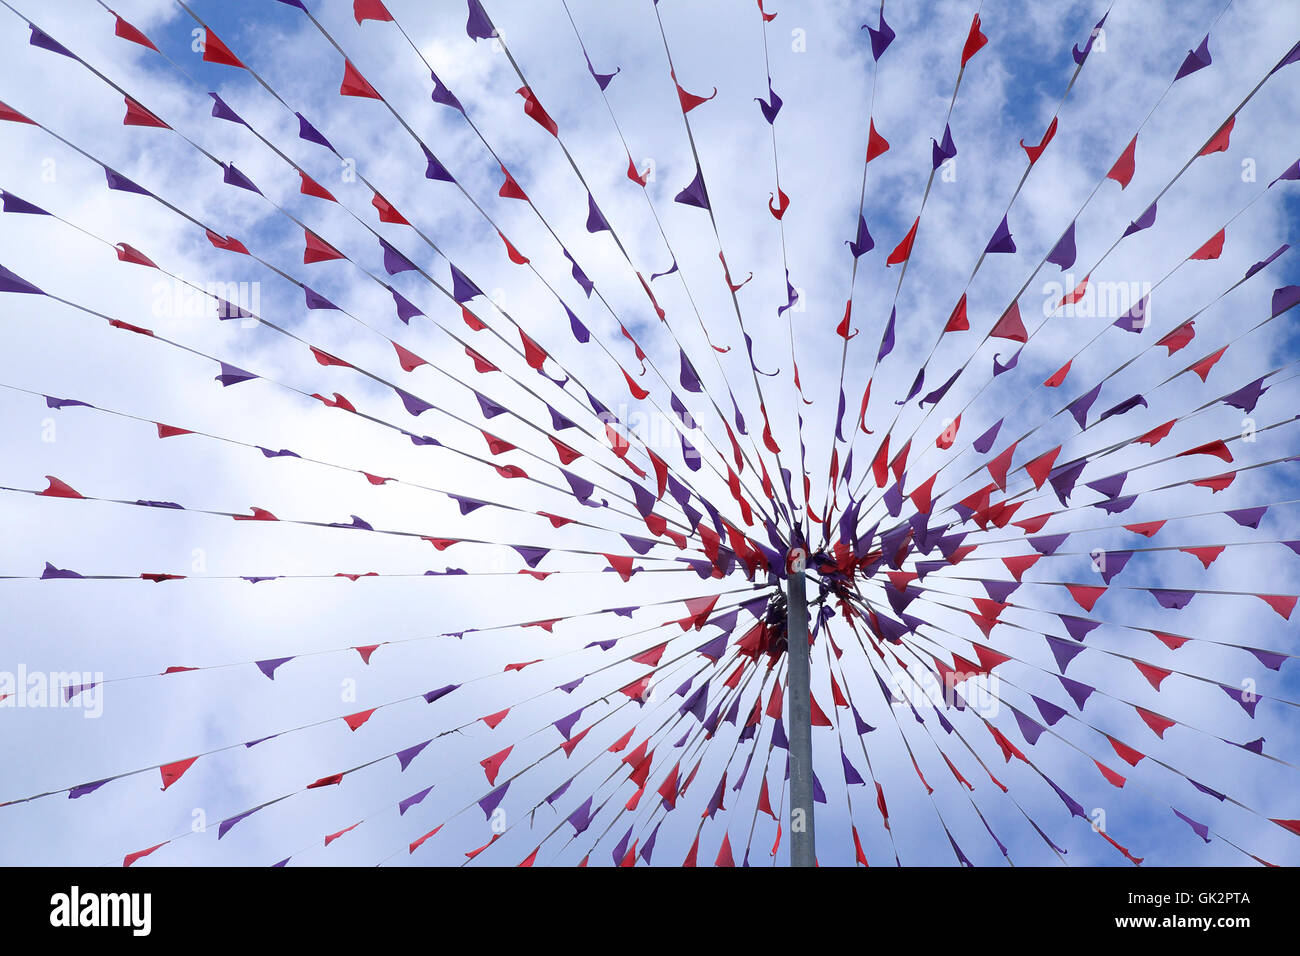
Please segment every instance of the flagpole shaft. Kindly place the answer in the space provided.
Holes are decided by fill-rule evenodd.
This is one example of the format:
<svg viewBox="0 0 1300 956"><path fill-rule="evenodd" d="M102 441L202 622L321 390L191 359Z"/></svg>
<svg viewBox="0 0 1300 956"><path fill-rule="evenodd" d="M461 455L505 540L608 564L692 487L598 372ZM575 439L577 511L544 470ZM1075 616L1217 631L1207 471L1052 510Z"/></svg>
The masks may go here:
<svg viewBox="0 0 1300 956"><path fill-rule="evenodd" d="M815 867L814 805L812 767L810 664L810 650L808 642L809 624L805 575L801 565L797 570L792 570L787 577L787 640L788 674L787 696L789 703L790 726L788 735L789 745L791 809L790 827L791 867Z"/></svg>

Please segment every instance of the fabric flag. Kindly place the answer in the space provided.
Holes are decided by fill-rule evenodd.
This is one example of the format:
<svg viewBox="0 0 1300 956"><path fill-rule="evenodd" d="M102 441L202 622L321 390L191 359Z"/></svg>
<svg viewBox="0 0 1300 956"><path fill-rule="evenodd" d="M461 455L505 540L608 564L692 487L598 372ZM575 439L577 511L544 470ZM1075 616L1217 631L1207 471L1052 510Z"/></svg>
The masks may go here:
<svg viewBox="0 0 1300 956"><path fill-rule="evenodd" d="M1157 208L1156 203L1153 202L1136 220L1132 221L1123 234L1122 238L1151 227L1156 222Z"/></svg>
<svg viewBox="0 0 1300 956"><path fill-rule="evenodd" d="M1188 54L1179 69L1174 79L1175 82L1210 65L1212 61L1208 46L1209 35L1207 34L1195 50L1189 50Z"/></svg>
<svg viewBox="0 0 1300 956"><path fill-rule="evenodd" d="M15 274L3 266L0 266L0 292L45 295L43 291Z"/></svg>
<svg viewBox="0 0 1300 956"><path fill-rule="evenodd" d="M139 44L158 52L158 47L142 32L118 15L114 14L116 22L115 27L115 35L119 37Z"/></svg>
<svg viewBox="0 0 1300 956"><path fill-rule="evenodd" d="M455 178L434 154L421 144L426 160L426 167L425 178L432 180L456 183Z"/></svg>
<svg viewBox="0 0 1300 956"><path fill-rule="evenodd" d="M1036 146L1028 146L1022 138L1020 145L1025 151L1029 159L1031 166L1035 164L1054 136L1056 132L1058 124L1058 118L1054 116L1040 143Z"/></svg>
<svg viewBox="0 0 1300 956"><path fill-rule="evenodd" d="M1223 249L1226 233L1226 229L1221 229L1189 256L1189 260L1214 260L1219 258Z"/></svg>
<svg viewBox="0 0 1300 956"><path fill-rule="evenodd" d="M205 28L204 32L205 36L202 44L203 52L202 58L204 61L241 68L246 68L244 64L238 59L210 28Z"/></svg>
<svg viewBox="0 0 1300 956"><path fill-rule="evenodd" d="M1046 261L1058 266L1063 271L1072 267L1076 259L1075 228L1075 222L1072 221L1065 232L1048 255Z"/></svg>
<svg viewBox="0 0 1300 956"><path fill-rule="evenodd" d="M390 276L405 271L418 270L418 266L385 240L379 240L383 253L383 264L386 271Z"/></svg>
<svg viewBox="0 0 1300 956"><path fill-rule="evenodd" d="M431 79L434 87L431 97L433 102L453 108L464 114L464 108L450 90L439 79L435 73L431 71Z"/></svg>
<svg viewBox="0 0 1300 956"><path fill-rule="evenodd" d="M690 184L677 194L674 201L686 205L690 205L707 210L711 209L703 179L702 172L697 165L696 173Z"/></svg>
<svg viewBox="0 0 1300 956"><path fill-rule="evenodd" d="M769 98L766 102L761 98L756 97L755 101L759 103L762 114L767 122L771 125L774 124L776 118L783 104L782 100L775 92L772 87L771 77L769 75L768 80Z"/></svg>
<svg viewBox="0 0 1300 956"><path fill-rule="evenodd" d="M425 314L393 288L388 286L388 290L393 297L398 318L405 324L409 324L410 318L417 315L423 316Z"/></svg>
<svg viewBox="0 0 1300 956"><path fill-rule="evenodd" d="M1113 325L1126 331L1140 334L1146 325L1146 318L1150 296L1148 294L1128 310L1125 314L1115 321Z"/></svg>
<svg viewBox="0 0 1300 956"><path fill-rule="evenodd" d="M1136 134L1114 165L1107 174L1107 178L1110 178L1120 183L1122 189L1126 188L1134 175L1135 167L1135 153L1137 138Z"/></svg>
<svg viewBox="0 0 1300 956"><path fill-rule="evenodd" d="M875 243L868 230L864 216L860 213L856 236L853 240L846 240L852 254L855 259L859 258L864 254L874 248Z"/></svg>
<svg viewBox="0 0 1300 956"><path fill-rule="evenodd" d="M125 96L126 114L123 121L123 125L172 129L169 125L129 96Z"/></svg>
<svg viewBox="0 0 1300 956"><path fill-rule="evenodd" d="M868 163L890 149L890 143L877 132L874 126L874 119L869 120L869 133L866 160Z"/></svg>
<svg viewBox="0 0 1300 956"><path fill-rule="evenodd" d="M946 125L941 143L932 139L932 169L938 169L945 161L955 158L957 151L952 137L950 125Z"/></svg>
<svg viewBox="0 0 1300 956"><path fill-rule="evenodd" d="M381 0L354 0L354 15L358 25L367 20L374 20L388 22L393 22L393 17Z"/></svg>
<svg viewBox="0 0 1300 956"><path fill-rule="evenodd" d="M975 13L961 56L961 65L963 69L972 57L988 43L987 38L980 30L981 23L979 14Z"/></svg>
<svg viewBox="0 0 1300 956"><path fill-rule="evenodd" d="M468 0L468 16L466 26L467 35L473 40L484 39L490 39L496 36L496 31L491 21L479 0Z"/></svg>
<svg viewBox="0 0 1300 956"><path fill-rule="evenodd" d="M225 387L241 383L259 377L254 374L235 367L224 362L220 362L221 373L214 378Z"/></svg>
<svg viewBox="0 0 1300 956"><path fill-rule="evenodd" d="M451 271L453 290L453 298L458 304L463 304L483 294L479 287L464 275L455 265L449 261L449 266Z"/></svg>
<svg viewBox="0 0 1300 956"><path fill-rule="evenodd" d="M892 351L895 343L895 330L896 308L893 308L882 337L881 344L878 352L877 363L885 357Z"/></svg>
<svg viewBox="0 0 1300 956"><path fill-rule="evenodd" d="M1021 343L1027 342L1028 334L1021 318L1018 302L1013 302L988 334L992 337L1002 338Z"/></svg>
<svg viewBox="0 0 1300 956"><path fill-rule="evenodd" d="M232 110L216 92L209 92L209 96L213 98L214 104L211 113L212 117L221 119L247 126L247 123Z"/></svg>
<svg viewBox="0 0 1300 956"><path fill-rule="evenodd" d="M504 177L503 183L499 190L498 194L503 198L510 198L528 202L529 200L527 195L504 165L499 165Z"/></svg>
<svg viewBox="0 0 1300 956"><path fill-rule="evenodd" d="M587 66L591 75L595 80L602 91L605 91L612 80L621 70L621 67L617 67L612 73L600 73L596 71L584 47L583 51ZM648 852L645 857L648 859Z"/></svg>
<svg viewBox="0 0 1300 956"><path fill-rule="evenodd" d="M1197 155L1202 156L1207 156L1217 152L1222 152L1228 150L1230 143L1230 136L1235 124L1235 115L1232 115L1207 143Z"/></svg>
<svg viewBox="0 0 1300 956"><path fill-rule="evenodd" d="M1010 232L1007 218L1004 214L1003 219L985 249L985 254L1004 253L1013 253L1017 250L1014 241Z"/></svg>
<svg viewBox="0 0 1300 956"><path fill-rule="evenodd" d="M590 193L588 193L588 204L589 210L586 224L586 228L589 233L595 233L601 231L612 231L609 224Z"/></svg>
<svg viewBox="0 0 1300 956"><path fill-rule="evenodd" d="M878 28L872 28L868 23L861 26L868 31L870 39L873 58L877 63L885 51L896 36L894 32L884 20L882 6Z"/></svg>
<svg viewBox="0 0 1300 956"><path fill-rule="evenodd" d="M311 142L315 143L333 151L334 149L327 139L300 113L294 113L299 122L299 138Z"/></svg>
<svg viewBox="0 0 1300 956"><path fill-rule="evenodd" d="M341 95L377 99L383 99L380 95L350 62L345 59L345 70L339 91Z"/></svg>
<svg viewBox="0 0 1300 956"><path fill-rule="evenodd" d="M304 264L347 258L343 254L326 241L309 230L304 230L305 244L303 259Z"/></svg>
<svg viewBox="0 0 1300 956"><path fill-rule="evenodd" d="M1081 51L1076 43L1073 47L1072 55L1077 65L1081 66L1091 50L1094 42L1101 32L1108 15L1109 10L1097 23L1090 33L1087 41Z"/></svg>
<svg viewBox="0 0 1300 956"><path fill-rule="evenodd" d="M261 195L261 191L256 186L249 178L235 167L233 163L223 164L223 181L228 184L236 186Z"/></svg>
<svg viewBox="0 0 1300 956"><path fill-rule="evenodd" d="M682 111L684 114L689 112L700 105L710 100L716 96L718 92L717 87L714 87L712 94L708 96L702 96L691 93L682 88L676 79L675 72L672 77L676 86Z"/></svg>
<svg viewBox="0 0 1300 956"><path fill-rule="evenodd" d="M524 109L526 114L553 136L558 137L558 127L554 120L542 106L528 86L522 86L515 92L524 98Z"/></svg>
<svg viewBox="0 0 1300 956"><path fill-rule="evenodd" d="M890 254L886 261L887 267L903 263L910 257L919 224L919 215L907 234Z"/></svg>

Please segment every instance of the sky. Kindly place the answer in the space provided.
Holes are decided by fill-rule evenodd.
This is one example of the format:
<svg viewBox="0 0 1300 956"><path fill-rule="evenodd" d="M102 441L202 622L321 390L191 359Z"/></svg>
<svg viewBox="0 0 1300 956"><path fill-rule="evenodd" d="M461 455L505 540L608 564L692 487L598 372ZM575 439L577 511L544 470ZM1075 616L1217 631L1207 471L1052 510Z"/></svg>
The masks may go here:
<svg viewBox="0 0 1300 956"><path fill-rule="evenodd" d="M1250 418L1266 432L1232 445L1237 467L1300 454L1292 424L1296 350L1286 314L1264 325L1275 289L1300 283L1294 250L1225 295L1250 266L1295 239L1300 183L1268 184L1300 156L1299 65L1270 76L1236 117L1228 149L1188 162L1300 37L1296 7L1262 2L1115 2L1078 78L1070 53L1108 9L1099 3L988 2L978 9L987 43L956 78L975 3L887 3L883 15L898 36L876 64L864 24L878 25L879 5L831 1L758 9L746 0L658 4L678 83L708 100L688 115L713 214L673 201L697 171L651 2L485 2L507 45L467 37L465 0L387 2L418 53L391 22L357 23L347 0L305 0L347 57L465 188L428 179L421 147L381 101L338 95L345 59L298 8L278 0L197 1L188 7L264 80L202 58L200 24L177 3L123 0L113 9L158 44L161 54L114 35L114 17L93 0L63 0L0 11L0 100L46 127L0 123L0 188L55 215L0 216L0 263L50 296L8 295L0 373L3 672L103 674L81 707L0 707L0 802L146 769L72 801L63 793L0 808L0 862L117 866L125 854L170 841L138 865L455 865L503 831L473 864L514 865L540 846L539 865L610 864L624 832L643 844L661 819L652 864L680 865L698 832L700 864L714 861L726 832L737 862L784 865L789 841L756 805L770 721L741 789L731 790L749 752L732 726L679 748L678 686L707 662L692 651L719 631L651 630L682 615L682 600L725 592L718 609L759 594L741 574L701 581L661 542L629 583L607 570L601 552L629 553L619 534L646 535L604 436L567 431L608 508L582 508L553 465L548 404L590 429L586 387L735 522L724 478L732 391L751 432L739 439L751 462L761 444L760 399L788 468L804 454L819 515L835 431L845 299L854 300L844 383L857 487L885 428L914 440L907 490L949 462L936 487L948 505L988 482L971 441L1002 419L998 445L1034 429L1015 465L1062 443L1063 457L1118 446L1084 481L1130 469L1127 494L1215 473L1176 452L1250 427L1217 398L1280 368ZM1291 653L1296 627L1250 596L1199 594L1184 612L1162 610L1140 587L1300 594L1295 504L1274 506L1254 531L1220 512L1299 498L1293 463L1245 471L1221 493L1184 485L1142 496L1120 519L1082 492L1048 529L1083 532L1029 571L1004 624L986 641L961 609L1027 547L1016 527L981 535L978 557L926 580L950 596L909 607L928 622L911 646L942 655L982 641L1015 658L998 668L996 725L1132 854L1159 865L1300 864L1300 842L1267 819L1296 819L1295 664L1273 671L1231 643ZM954 865L953 841L975 865L1130 865L1025 762L1007 761L974 714L947 712L960 738L884 699L872 674L878 663L838 615L813 651L813 693L838 726L814 729L819 862L853 865L852 820L870 865ZM1062 633L1053 612L1082 613L1055 581L1100 583L1090 551L1169 544L1134 556L1094 615L1103 621L1067 674L1098 689L1080 713L1064 692L1042 632ZM697 782L665 816L651 787L636 811L619 813L636 789L607 747L630 730L656 733L652 782L701 755ZM416 531L405 537L29 495L51 474L93 498L182 502L187 508ZM388 276L373 230L449 289L448 255L485 293L470 303L494 331L470 332L455 305L415 271ZM686 471L664 378L678 394L679 347L693 359L707 392L688 398L706 468ZM204 289L217 283L279 329L227 320L160 271L118 260L116 242ZM30 44L25 16L175 129L123 126L123 95L76 61ZM931 186L903 282L885 259L917 218L946 116L958 154ZM142 196L106 189L102 162L276 266L214 248L196 223ZM1015 343L979 340L1017 297L1030 337L1013 371L990 378ZM1029 694L1062 704L1071 714L1029 747L1005 704L1032 710ZM616 661L671 636L664 669L641 704L617 692L646 668ZM510 789L495 820L474 805L490 788L479 762L509 745ZM507 546L467 543L437 551L418 535L552 547L535 581ZM314 358L309 343L445 409L410 417L389 385ZM924 363L927 392L967 368L932 414L902 401ZM89 575L187 574L185 581L35 580L47 563ZM592 736L566 758L552 723L581 707ZM572 161L528 114L511 57L554 122ZM1060 408L1123 365L1105 385L1083 434ZM353 260L304 264L301 221ZM514 321L549 352L547 383L523 364ZM1040 264L1073 219L1079 255L1070 270ZM844 784L840 750L888 796L887 830L870 787ZM1136 337L1109 326L1149 290L1148 328ZM1195 314L1196 340L1174 356L1151 344ZM1134 177L1124 188L1104 177L1139 128ZM1252 717L1214 685L1245 681L1266 696ZM857 739L851 715L831 705L833 673L873 730ZM754 376L719 261L720 245L733 279L758 370ZM1181 63L1208 32L1212 65L1170 84ZM1087 274L1094 293L1071 313L1043 313ZM379 221L363 176L418 229ZM603 810L583 835L563 821L590 795ZM783 816L783 758L777 748L766 770L774 807ZM875 247L852 266L859 196ZM635 612L565 619L550 632L512 625L630 605ZM979 256L1006 215L1017 252ZM1158 691L1121 654L1177 671ZM1230 343L1206 381L1174 372ZM938 336L964 291L972 332ZM1019 189L1027 155L1056 115L1058 131ZM1208 569L1176 547L1234 543ZM212 356L262 377L222 388ZM503 196L496 153L537 207ZM486 460L516 464L557 488L497 476ZM300 137L295 110L312 121L344 159ZM158 765L204 754L162 793ZM1153 758L1129 768L1102 734L1129 742ZM1196 412L1154 449L1133 436ZM1116 526L1165 518L1169 528L1149 542ZM1130 704L1180 722L1158 740ZM1140 392L1149 404L1096 425L1097 414ZM1158 196L1156 225L1111 246ZM1219 259L1184 261L1226 223ZM435 102L424 59L467 114ZM216 163L233 163L263 194L225 184ZM1140 627L1206 638L1172 651ZM285 155L338 200L306 196ZM587 231L589 192L618 236ZM306 310L301 281L348 311ZM773 127L759 111L769 80L784 103ZM1017 517L1061 508L1046 484ZM509 504L463 515L448 493ZM471 387L512 410L486 424ZM870 118L889 151L863 167ZM773 679L758 667L741 693L745 709ZM402 324L385 282L425 313ZM339 785L303 790L308 782L375 760ZM519 447L498 457L485 447L480 424ZM103 316L149 329L183 349L108 326ZM933 442L957 411L962 421L951 453ZM377 422L311 399L338 392ZM769 211L778 172L790 206L779 222ZM885 513L871 479L862 531ZM876 575L861 594L886 611L885 577ZM700 819L725 768L725 809ZM218 823L285 795L220 837ZM400 370L393 339L430 364ZM870 436L853 428L868 378ZM603 98L583 56L614 75ZM104 410L49 407L43 396L82 400ZM1130 780L1118 790L1097 772L1097 758ZM1056 393L1041 384L1069 358L1070 374ZM213 117L213 92L248 125ZM592 332L576 342L559 298ZM269 681L251 662L291 656ZM892 307L896 345L875 362ZM562 249L597 283L585 296ZM531 261L525 268L508 259L498 229ZM405 769L390 755L432 738ZM462 688L428 705L419 695L455 682ZM1214 830L1206 844L1170 807ZM338 717L378 707L355 732ZM444 443L419 447L385 422ZM503 371L478 373L466 344ZM202 433L159 439L156 422ZM1268 759L1231 745L1263 737ZM555 530L536 511L585 521ZM649 357L644 375L619 322ZM652 394L631 399L622 369ZM314 575L252 584L239 576ZM656 318L638 271L668 316ZM433 786L403 815L396 802ZM353 647L384 643L366 664ZM629 153L648 185L628 180Z"/></svg>

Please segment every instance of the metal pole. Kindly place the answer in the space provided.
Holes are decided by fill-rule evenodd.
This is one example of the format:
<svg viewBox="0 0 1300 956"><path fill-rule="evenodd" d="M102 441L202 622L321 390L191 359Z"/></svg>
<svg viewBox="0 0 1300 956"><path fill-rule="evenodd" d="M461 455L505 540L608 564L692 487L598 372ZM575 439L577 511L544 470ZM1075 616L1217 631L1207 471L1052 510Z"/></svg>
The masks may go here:
<svg viewBox="0 0 1300 956"><path fill-rule="evenodd" d="M789 745L791 807L790 825L791 865L795 867L812 867L816 865L815 854L814 810L812 767L809 622L804 569L806 560L803 549L793 549L790 556L787 580L787 633L788 683L786 691L789 703L790 726L788 735Z"/></svg>

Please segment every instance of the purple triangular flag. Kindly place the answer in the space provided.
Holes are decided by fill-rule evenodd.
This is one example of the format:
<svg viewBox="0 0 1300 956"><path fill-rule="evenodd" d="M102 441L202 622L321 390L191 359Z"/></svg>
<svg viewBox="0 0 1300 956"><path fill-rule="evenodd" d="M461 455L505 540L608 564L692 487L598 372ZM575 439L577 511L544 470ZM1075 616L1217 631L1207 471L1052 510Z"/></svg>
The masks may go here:
<svg viewBox="0 0 1300 956"><path fill-rule="evenodd" d="M453 108L459 111L463 114L464 110L458 99L454 95L439 79L435 73L431 71L431 78L433 83L434 89L431 97L433 102Z"/></svg>
<svg viewBox="0 0 1300 956"><path fill-rule="evenodd" d="M405 324L409 324L409 320L413 317L418 315L423 317L424 313L392 287L388 285L388 289L394 300L398 318Z"/></svg>
<svg viewBox="0 0 1300 956"><path fill-rule="evenodd" d="M1009 228L1007 217L1004 215L1003 219L985 249L985 254L1000 253L1013 253L1017 250Z"/></svg>
<svg viewBox="0 0 1300 956"><path fill-rule="evenodd" d="M675 201L682 204L689 205L707 210L711 209L701 171L697 165L697 171L691 183L676 195Z"/></svg>
<svg viewBox="0 0 1300 956"><path fill-rule="evenodd" d="M299 137L303 140L315 143L333 151L334 149L329 141L300 113L294 113L299 122Z"/></svg>
<svg viewBox="0 0 1300 956"><path fill-rule="evenodd" d="M430 786L400 801L398 805L399 815L404 816L405 812L413 806L421 803L434 787Z"/></svg>
<svg viewBox="0 0 1300 956"><path fill-rule="evenodd" d="M1154 201L1137 219L1130 223L1121 238L1123 238L1151 227L1156 222L1157 208L1156 204Z"/></svg>
<svg viewBox="0 0 1300 956"><path fill-rule="evenodd" d="M283 657L285 658L269 659L256 662L256 665L268 679L274 679L276 669L294 658L292 657Z"/></svg>
<svg viewBox="0 0 1300 956"><path fill-rule="evenodd" d="M586 224L586 228L589 233L595 233L599 231L612 231L606 219L589 191L588 196L588 202L589 210Z"/></svg>
<svg viewBox="0 0 1300 956"><path fill-rule="evenodd" d="M220 361L221 373L214 378L225 387L244 382L259 377L254 374Z"/></svg>
<svg viewBox="0 0 1300 956"><path fill-rule="evenodd" d="M1046 261L1058 266L1063 271L1072 267L1076 260L1075 223L1072 221L1067 229L1048 255Z"/></svg>
<svg viewBox="0 0 1300 956"><path fill-rule="evenodd" d="M208 95L215 101L211 113L212 117L221 119L247 126L244 120L234 112L216 92L209 92Z"/></svg>
<svg viewBox="0 0 1300 956"><path fill-rule="evenodd" d="M1208 33L1195 51L1189 51L1187 56L1181 65L1174 79L1175 82L1210 65L1212 61L1208 46Z"/></svg>
<svg viewBox="0 0 1300 956"><path fill-rule="evenodd" d="M1070 644L1059 638L1049 635L1044 635L1060 671L1064 674L1068 666L1077 655L1083 652L1085 648Z"/></svg>
<svg viewBox="0 0 1300 956"><path fill-rule="evenodd" d="M896 35L883 18L883 7L882 7L878 28L873 28L868 24L864 24L862 28L867 30L870 37L873 58L877 63Z"/></svg>
<svg viewBox="0 0 1300 956"><path fill-rule="evenodd" d="M466 25L466 30L469 37L474 40L483 39L491 39L497 35L491 21L479 0L468 0L468 17Z"/></svg>

